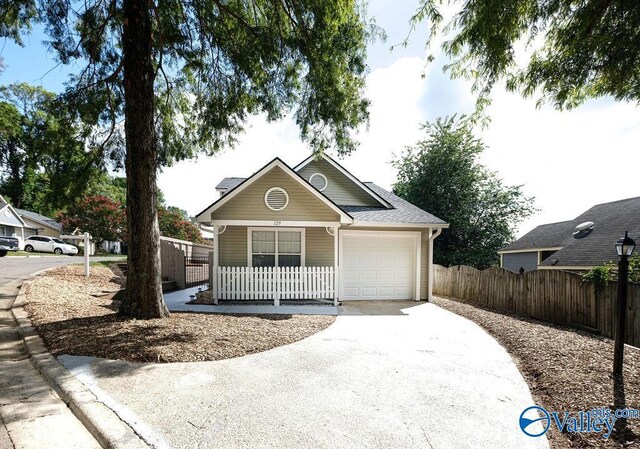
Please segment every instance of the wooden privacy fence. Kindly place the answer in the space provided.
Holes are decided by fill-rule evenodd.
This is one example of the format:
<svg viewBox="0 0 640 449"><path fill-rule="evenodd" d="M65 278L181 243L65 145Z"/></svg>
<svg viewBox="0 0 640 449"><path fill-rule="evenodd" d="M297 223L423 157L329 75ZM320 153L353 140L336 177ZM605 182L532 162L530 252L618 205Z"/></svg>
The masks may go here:
<svg viewBox="0 0 640 449"><path fill-rule="evenodd" d="M500 268L492 268L482 271L466 266L443 267L439 265L434 265L434 276L433 293L437 295L448 296L472 303L512 312L521 315L598 332L607 337L613 338L615 326L615 312L617 289L615 282L609 283L597 291L592 283L583 283L580 275L560 270L538 270L519 274ZM626 343L640 347L640 284L629 284L626 330Z"/></svg>
<svg viewBox="0 0 640 449"><path fill-rule="evenodd" d="M161 239L161 272L163 279L175 280L179 290L186 288L185 251L174 245L170 242L165 241Z"/></svg>
<svg viewBox="0 0 640 449"><path fill-rule="evenodd" d="M217 299L256 300L271 300L278 301L282 299L334 299L334 267L218 267L217 274Z"/></svg>
<svg viewBox="0 0 640 449"><path fill-rule="evenodd" d="M185 256L191 258L192 256L197 257L208 257L208 254L213 251L213 246L209 245L194 243L189 241L161 236L160 238L161 242L167 243L183 251Z"/></svg>

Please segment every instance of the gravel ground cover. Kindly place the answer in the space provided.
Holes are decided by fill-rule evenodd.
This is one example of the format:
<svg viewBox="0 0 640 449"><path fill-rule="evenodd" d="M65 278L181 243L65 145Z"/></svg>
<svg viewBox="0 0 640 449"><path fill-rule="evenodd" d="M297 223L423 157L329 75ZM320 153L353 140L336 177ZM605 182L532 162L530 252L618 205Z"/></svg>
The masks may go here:
<svg viewBox="0 0 640 449"><path fill-rule="evenodd" d="M625 350L624 383L615 382L611 374L613 359L613 340L560 326L491 310L445 298L434 298L433 303L443 308L476 322L504 346L514 359L527 382L537 403L549 411L571 411L590 410L602 407L640 409L640 350L628 346ZM640 418L617 421L612 435L608 440L595 433L561 433L552 425L547 435L552 448L640 448Z"/></svg>
<svg viewBox="0 0 640 449"><path fill-rule="evenodd" d="M56 356L64 354L90 356L139 362L187 362L225 359L268 350L303 339L324 329L334 322L335 317L308 315L221 315L174 313L168 319L134 320L117 316L119 301L112 299L112 294L95 297L96 293L119 290L125 281L117 267L93 266L89 280L84 278L82 266L73 265L49 271L31 281L26 289L27 301L26 309L51 353Z"/></svg>

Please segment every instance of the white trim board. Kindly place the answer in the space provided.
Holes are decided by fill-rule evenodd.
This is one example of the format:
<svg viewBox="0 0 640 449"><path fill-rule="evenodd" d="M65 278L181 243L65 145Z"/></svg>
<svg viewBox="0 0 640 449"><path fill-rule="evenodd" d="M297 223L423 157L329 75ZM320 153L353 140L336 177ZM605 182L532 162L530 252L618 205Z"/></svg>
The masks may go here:
<svg viewBox="0 0 640 449"><path fill-rule="evenodd" d="M341 209L313 187L296 172L289 167L280 159L276 158L262 168L244 181L239 185L217 200L204 210L195 216L198 223L211 223L211 213L213 212L233 198L274 167L279 167L293 179L324 203L340 216L340 223L349 224L353 222L353 218L347 213ZM203 220L199 219L204 216Z"/></svg>
<svg viewBox="0 0 640 449"><path fill-rule="evenodd" d="M517 250L501 250L496 252L499 254L505 254L526 253L531 252L552 251L557 251L563 248L564 247L544 247L542 248L533 248Z"/></svg>

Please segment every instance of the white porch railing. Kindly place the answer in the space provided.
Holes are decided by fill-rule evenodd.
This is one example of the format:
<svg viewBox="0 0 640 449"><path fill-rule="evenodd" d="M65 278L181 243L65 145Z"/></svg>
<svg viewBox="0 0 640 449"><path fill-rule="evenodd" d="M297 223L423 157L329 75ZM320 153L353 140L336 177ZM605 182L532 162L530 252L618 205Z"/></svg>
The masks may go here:
<svg viewBox="0 0 640 449"><path fill-rule="evenodd" d="M335 295L334 268L330 267L217 267L217 299L236 300L272 300L277 303L282 299L333 299Z"/></svg>

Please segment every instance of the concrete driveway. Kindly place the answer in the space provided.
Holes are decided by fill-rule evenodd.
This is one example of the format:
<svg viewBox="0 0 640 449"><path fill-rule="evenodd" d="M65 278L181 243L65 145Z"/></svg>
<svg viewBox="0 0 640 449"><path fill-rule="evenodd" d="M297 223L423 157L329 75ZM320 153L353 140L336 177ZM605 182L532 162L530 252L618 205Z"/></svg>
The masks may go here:
<svg viewBox="0 0 640 449"><path fill-rule="evenodd" d="M520 413L533 403L528 387L507 352L476 324L430 303L359 303L348 305L331 327L305 340L266 352L223 361L179 364L140 364L63 356L64 363L155 445L182 448L469 448L548 448L546 437L535 439L524 435L517 425Z"/></svg>

